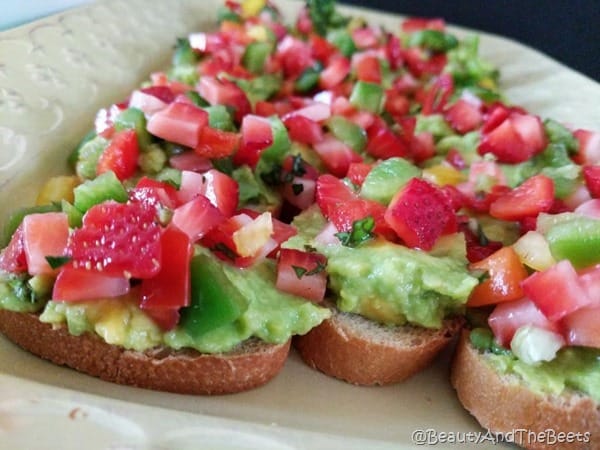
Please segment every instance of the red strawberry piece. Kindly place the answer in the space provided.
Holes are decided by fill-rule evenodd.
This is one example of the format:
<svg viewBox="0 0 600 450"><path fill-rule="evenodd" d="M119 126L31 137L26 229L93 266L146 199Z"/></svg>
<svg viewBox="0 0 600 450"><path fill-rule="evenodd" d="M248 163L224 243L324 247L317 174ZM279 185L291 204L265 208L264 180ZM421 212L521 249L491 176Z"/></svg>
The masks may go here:
<svg viewBox="0 0 600 450"><path fill-rule="evenodd" d="M457 220L450 197L433 185L421 179L413 178L408 184L395 195L385 213L385 221L409 247L416 247L426 250L430 250L441 235L457 231Z"/></svg>
<svg viewBox="0 0 600 450"><path fill-rule="evenodd" d="M590 193L593 198L600 198L600 166L593 165L595 166L586 166L583 168L583 172L585 183Z"/></svg>
<svg viewBox="0 0 600 450"><path fill-rule="evenodd" d="M161 227L155 222L156 210L146 203L138 202L130 202L125 204L110 201L91 207L84 216L82 227L75 230L71 236L68 246L68 253L72 258L73 267L99 271L108 275L120 276L124 275L128 278L149 278L157 274L160 269L161 253L160 241Z"/></svg>

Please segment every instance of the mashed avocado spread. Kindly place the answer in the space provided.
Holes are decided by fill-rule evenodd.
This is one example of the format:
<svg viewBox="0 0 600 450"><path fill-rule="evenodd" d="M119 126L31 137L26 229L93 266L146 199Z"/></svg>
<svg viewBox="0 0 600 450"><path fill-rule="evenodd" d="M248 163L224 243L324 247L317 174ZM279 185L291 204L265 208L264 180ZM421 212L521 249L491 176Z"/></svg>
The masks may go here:
<svg viewBox="0 0 600 450"><path fill-rule="evenodd" d="M560 395L566 389L583 392L593 398L596 402L600 402L600 350L580 347L569 347L561 350L553 360L535 366L524 363L511 354L499 355L488 352L485 354L487 359L499 373L507 375L515 375L523 379L530 389L541 394Z"/></svg>
<svg viewBox="0 0 600 450"><path fill-rule="evenodd" d="M343 311L356 313L385 324L396 325L407 323L438 329L448 314L460 311L478 280L468 273L465 262L455 258L435 256L386 241L375 240L352 248L340 245L321 245L314 240L326 222L318 208L312 207L296 217L294 223L300 232L284 245L302 249L306 244L315 247L328 258L327 268L331 289L336 294L338 308Z"/></svg>
<svg viewBox="0 0 600 450"><path fill-rule="evenodd" d="M119 298L70 303L49 301L40 317L41 321L57 325L65 323L72 334L79 335L85 332L92 331L99 335L108 343L139 351L163 345L176 349L187 347L206 353L227 352L243 341L252 337L256 337L270 343L284 343L294 334L304 334L330 316L330 311L304 299L278 291L274 284L275 274L273 262L269 260L247 269L238 269L224 263L220 265L225 275L246 298L248 302L247 308L239 318L232 322L198 336L192 336L180 327L172 331L165 333L146 315L138 307L139 296L135 289L128 295Z"/></svg>

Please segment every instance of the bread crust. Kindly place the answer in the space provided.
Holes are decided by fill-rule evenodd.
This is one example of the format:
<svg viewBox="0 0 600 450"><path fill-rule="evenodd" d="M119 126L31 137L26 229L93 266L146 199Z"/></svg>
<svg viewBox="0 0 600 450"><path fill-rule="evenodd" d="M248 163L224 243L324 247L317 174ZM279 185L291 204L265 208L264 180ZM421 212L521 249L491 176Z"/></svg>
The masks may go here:
<svg viewBox="0 0 600 450"><path fill-rule="evenodd" d="M107 343L95 334L87 333L79 336L71 335L65 327L54 328L49 324L40 322L37 315L8 311L0 308L0 331L20 347L55 364L68 366L76 370L107 381L149 389L185 394L228 394L248 390L265 384L280 372L288 356L290 341L279 345L267 344L260 341L249 341L234 351L223 354L202 354L194 350L174 351L163 347L144 352L132 351Z"/></svg>
<svg viewBox="0 0 600 450"><path fill-rule="evenodd" d="M464 331L457 346L451 369L451 381L463 406L477 419L482 426L494 432L508 433L514 430L526 430L525 432L515 433L516 443L528 449L600 449L600 406L591 398L572 391L559 396L543 395L533 392L516 376L501 375L486 361L484 355L469 344L468 331ZM547 429L552 433L582 433L579 442L536 442L535 435L548 436Z"/></svg>
<svg viewBox="0 0 600 450"><path fill-rule="evenodd" d="M428 366L440 351L446 347L459 332L463 323L462 318L447 320L439 331L420 327L408 326L387 327L355 314L344 313L334 310L332 317L326 320L305 335L294 337L294 345L306 364L328 375L356 385L386 385L401 382Z"/></svg>

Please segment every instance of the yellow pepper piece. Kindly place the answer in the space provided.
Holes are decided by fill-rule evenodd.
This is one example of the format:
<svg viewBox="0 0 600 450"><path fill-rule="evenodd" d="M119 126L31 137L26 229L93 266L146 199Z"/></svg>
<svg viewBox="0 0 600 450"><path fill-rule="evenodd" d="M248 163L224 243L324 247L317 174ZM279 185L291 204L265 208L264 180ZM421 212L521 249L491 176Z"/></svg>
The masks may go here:
<svg viewBox="0 0 600 450"><path fill-rule="evenodd" d="M266 5L266 0L244 0L241 4L242 10L244 17L249 17L256 16Z"/></svg>
<svg viewBox="0 0 600 450"><path fill-rule="evenodd" d="M264 42L268 40L268 36L267 31L265 27L261 25L257 25L252 27L248 29L247 34L247 35L255 40L260 42Z"/></svg>
<svg viewBox="0 0 600 450"><path fill-rule="evenodd" d="M498 86L496 82L492 79L488 77L486 77L479 81L479 86L485 89L494 90L496 90Z"/></svg>
<svg viewBox="0 0 600 450"><path fill-rule="evenodd" d="M440 186L449 185L455 185L467 180L466 177L463 173L451 166L443 164L439 164L423 170L423 178L431 182Z"/></svg>
<svg viewBox="0 0 600 450"><path fill-rule="evenodd" d="M74 199L73 189L80 183L78 177L74 176L57 176L49 179L40 191L37 197L36 202L37 205L44 205L65 200L72 203Z"/></svg>

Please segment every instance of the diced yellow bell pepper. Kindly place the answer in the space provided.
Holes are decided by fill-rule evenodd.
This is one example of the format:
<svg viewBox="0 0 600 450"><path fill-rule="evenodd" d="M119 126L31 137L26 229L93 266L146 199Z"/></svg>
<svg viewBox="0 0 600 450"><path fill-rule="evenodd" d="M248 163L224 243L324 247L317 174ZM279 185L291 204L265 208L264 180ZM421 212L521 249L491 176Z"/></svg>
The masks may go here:
<svg viewBox="0 0 600 450"><path fill-rule="evenodd" d="M36 205L44 205L65 200L71 203L73 202L74 198L73 190L80 182L77 176L57 176L49 179L40 191L36 200Z"/></svg>
<svg viewBox="0 0 600 450"><path fill-rule="evenodd" d="M241 4L242 10L244 17L249 17L256 16L266 5L266 0L244 0Z"/></svg>
<svg viewBox="0 0 600 450"><path fill-rule="evenodd" d="M466 181L466 177L463 173L451 166L443 164L438 164L423 170L423 178L431 182L440 186L449 185L455 185L460 183Z"/></svg>
<svg viewBox="0 0 600 450"><path fill-rule="evenodd" d="M263 42L267 41L269 36L265 27L261 25L257 25L252 27L248 29L247 34L250 37L257 41L262 42Z"/></svg>

